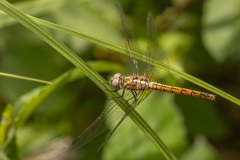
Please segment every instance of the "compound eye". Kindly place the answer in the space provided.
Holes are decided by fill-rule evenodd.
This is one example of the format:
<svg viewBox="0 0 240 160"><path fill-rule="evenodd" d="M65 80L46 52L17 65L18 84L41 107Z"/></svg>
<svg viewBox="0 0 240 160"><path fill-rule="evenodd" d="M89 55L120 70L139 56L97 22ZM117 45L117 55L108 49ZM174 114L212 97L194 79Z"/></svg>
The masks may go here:
<svg viewBox="0 0 240 160"><path fill-rule="evenodd" d="M119 80L115 79L113 79L111 84L112 86L113 87L117 89L121 88L118 86L120 85Z"/></svg>
<svg viewBox="0 0 240 160"><path fill-rule="evenodd" d="M112 77L116 79L122 76L121 75L120 73L116 73L116 74Z"/></svg>

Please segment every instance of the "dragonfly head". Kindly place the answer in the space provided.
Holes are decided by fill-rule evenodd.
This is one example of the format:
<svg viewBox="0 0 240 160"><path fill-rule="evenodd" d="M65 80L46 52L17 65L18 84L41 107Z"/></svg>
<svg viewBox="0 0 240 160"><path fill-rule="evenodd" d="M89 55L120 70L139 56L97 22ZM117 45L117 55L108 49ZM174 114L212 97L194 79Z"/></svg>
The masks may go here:
<svg viewBox="0 0 240 160"><path fill-rule="evenodd" d="M110 83L112 86L114 88L118 90L122 88L123 80L123 78L121 74L120 73L116 73L112 78L111 76Z"/></svg>

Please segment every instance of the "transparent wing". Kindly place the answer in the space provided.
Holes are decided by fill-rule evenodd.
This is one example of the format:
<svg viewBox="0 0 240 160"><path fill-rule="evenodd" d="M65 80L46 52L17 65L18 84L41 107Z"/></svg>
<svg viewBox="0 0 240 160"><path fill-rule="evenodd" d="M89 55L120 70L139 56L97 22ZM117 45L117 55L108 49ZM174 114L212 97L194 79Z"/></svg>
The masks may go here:
<svg viewBox="0 0 240 160"><path fill-rule="evenodd" d="M128 95L126 97L130 98L127 100L130 105L126 108L126 111L125 111L123 116L122 117L118 122L117 124L111 131L108 135L103 143L100 147L99 150L102 148L111 137L116 130L119 126L125 119L135 107L145 99L151 92L151 90L138 90L140 91L136 91L136 96L138 97L134 97L132 93L128 92ZM137 102L136 100L137 98Z"/></svg>
<svg viewBox="0 0 240 160"><path fill-rule="evenodd" d="M82 133L80 134L72 144L71 147L71 149L77 149L82 147L98 136L104 132L108 129L109 125L113 124L124 115L124 111L119 107L116 104L113 100L110 100L108 103L106 108L96 120Z"/></svg>
<svg viewBox="0 0 240 160"><path fill-rule="evenodd" d="M130 58L130 65L129 72L131 71L133 72L129 74L141 75L143 74L145 69L147 65L147 64L141 61L137 61L135 52L136 52L141 56L143 55L138 44L134 34L124 13L119 2L115 2L117 3L117 7L120 15L121 21L123 27L125 42L126 47L128 54Z"/></svg>
<svg viewBox="0 0 240 160"><path fill-rule="evenodd" d="M156 28L152 14L149 11L147 21L147 41L148 39L146 57L147 57L148 65L146 73L145 73L150 80L153 81L159 81L163 83L167 82L166 81L166 78L169 73L169 71L159 67L157 68L152 65L154 63L151 61L155 60L163 64L169 68L169 63L166 55L162 49L161 48L159 44L158 38L158 34Z"/></svg>
<svg viewBox="0 0 240 160"><path fill-rule="evenodd" d="M118 127L127 116L132 110L134 108L142 101L148 96L151 90L141 90L139 91L135 90L133 91L125 90L123 97L130 105L127 108L125 112L116 104L114 100L110 100L107 107L97 119L79 136L77 138L72 144L71 149L76 149L80 148L108 129L109 125L117 124L106 138L104 142L100 148L106 143ZM132 73L137 75L146 73L150 76L154 77L153 73L154 69L151 62L151 57L155 55L156 51L159 51L156 44L148 44L148 49L147 56L148 63L136 60L136 56L134 51L142 55L140 48L133 33L127 20L118 1L117 3L117 7L120 14L121 20L123 27L125 37L126 47L129 55L131 59L131 65ZM148 41L153 42L157 42L157 33L155 36L156 28L153 30L151 29L152 25L155 27L152 17L150 17L150 22L148 19L148 24L150 24L150 29L148 29L148 33L150 30L150 36Z"/></svg>
<svg viewBox="0 0 240 160"><path fill-rule="evenodd" d="M114 100L110 100L107 104L106 108L96 120L81 134L80 134L72 144L71 147L72 150L78 149L82 147L101 134L106 131L109 127L115 125L113 124L117 123L115 126L108 135L103 143L100 148L101 149L106 142L107 142L118 127L131 111L133 107L134 108L144 99L148 96L147 95L151 92L150 90L146 90L138 91L136 93L137 97L134 96L131 91L127 90L123 96L124 99L130 104L124 112L119 106L118 107Z"/></svg>

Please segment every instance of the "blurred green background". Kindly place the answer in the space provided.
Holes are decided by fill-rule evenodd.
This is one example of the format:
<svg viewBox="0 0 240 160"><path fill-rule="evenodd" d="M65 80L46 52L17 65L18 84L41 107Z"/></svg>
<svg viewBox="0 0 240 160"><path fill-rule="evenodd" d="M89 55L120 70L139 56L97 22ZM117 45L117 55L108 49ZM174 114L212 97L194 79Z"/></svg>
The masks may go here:
<svg viewBox="0 0 240 160"><path fill-rule="evenodd" d="M122 0L120 2L124 11L130 22L141 48L145 52L146 40L146 17L150 10L153 14L159 35L160 43L167 56L171 66L196 77L240 99L240 52L239 48L240 22L240 1L208 0L201 1L197 0L154 0L144 1ZM13 159L128 159L163 159L162 155L150 140L146 138L138 127L128 119L120 126L103 149L98 154L97 151L106 133L80 149L70 153L66 150L75 138L89 126L100 114L104 109L107 98L104 93L87 77L79 76L77 80L66 83L56 89L40 103L27 119L23 126L17 130L16 144L11 144L7 147L2 145L1 157ZM196 159L203 160L233 160L240 159L240 111L237 105L220 97L214 102L196 98L157 92L150 95L137 109L142 116L159 135L178 159L185 160ZM74 66L38 37L10 17L0 12L0 71L3 72L50 81L56 80L65 74L66 78L79 74L77 70L72 70ZM69 28L94 38L102 40L114 45L124 46L122 27L114 0L41 0L23 1L11 0L12 4L25 13ZM79 38L49 28L45 28L92 66L103 76L107 79L116 72L124 71L127 57ZM14 111L29 97L33 96L43 84L11 78L0 77L0 112L4 111L9 103L13 104ZM197 90L205 90L173 75L168 75L169 84Z"/></svg>

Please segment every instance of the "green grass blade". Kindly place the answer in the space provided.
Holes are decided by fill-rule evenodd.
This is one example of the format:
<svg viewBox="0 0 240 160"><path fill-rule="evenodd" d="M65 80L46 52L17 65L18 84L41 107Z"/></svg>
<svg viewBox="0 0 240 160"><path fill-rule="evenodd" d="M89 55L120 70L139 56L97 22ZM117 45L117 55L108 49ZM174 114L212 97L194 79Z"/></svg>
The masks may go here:
<svg viewBox="0 0 240 160"><path fill-rule="evenodd" d="M157 67L160 67L170 71L173 74L184 79L204 88L238 105L240 105L240 100L233 96L201 80L186 73L180 71L174 68L167 66L156 61L152 60L154 65ZM28 17L30 17L38 23L43 26L45 26L56 30L61 31L80 38L84 39L93 43L107 48L123 54L128 55L126 49L112 44L108 42L103 41L87 35L82 34L78 32L56 24L49 22L30 16ZM140 54L136 53L136 58L143 61L147 59L142 55L138 55Z"/></svg>
<svg viewBox="0 0 240 160"><path fill-rule="evenodd" d="M37 23L43 26L60 31L76 37L78 37L85 40L89 41L100 46L105 47L112 50L122 53L125 53L127 56L127 53L125 49L118 46L112 44L108 42L102 41L104 40L97 39L91 36L85 35L87 34L82 34L78 32L73 30L66 27L61 26L44 20L28 15L31 19L32 19Z"/></svg>
<svg viewBox="0 0 240 160"><path fill-rule="evenodd" d="M18 10L13 6L11 4L4 0L0 0L0 9L18 21L27 28L37 35L55 49L60 53L78 68L106 93L110 98L114 97L119 96L119 94L111 92L107 92L106 89L111 89L111 88L106 82L98 73L93 70L81 59L72 51L54 37L51 34L44 30L30 18ZM176 159L174 155L169 151L165 145L157 135L143 119L135 110L132 110L132 112L129 116L142 130L153 142L160 150L163 154L168 160L172 160ZM129 105L125 99L121 98L114 98L114 101L125 111L126 109Z"/></svg>
<svg viewBox="0 0 240 160"><path fill-rule="evenodd" d="M25 76L21 76L12 74L0 72L0 76L5 76L6 77L19 79L31 81L36 82L47 84L51 84L51 82L46 81L38 79L26 77Z"/></svg>

